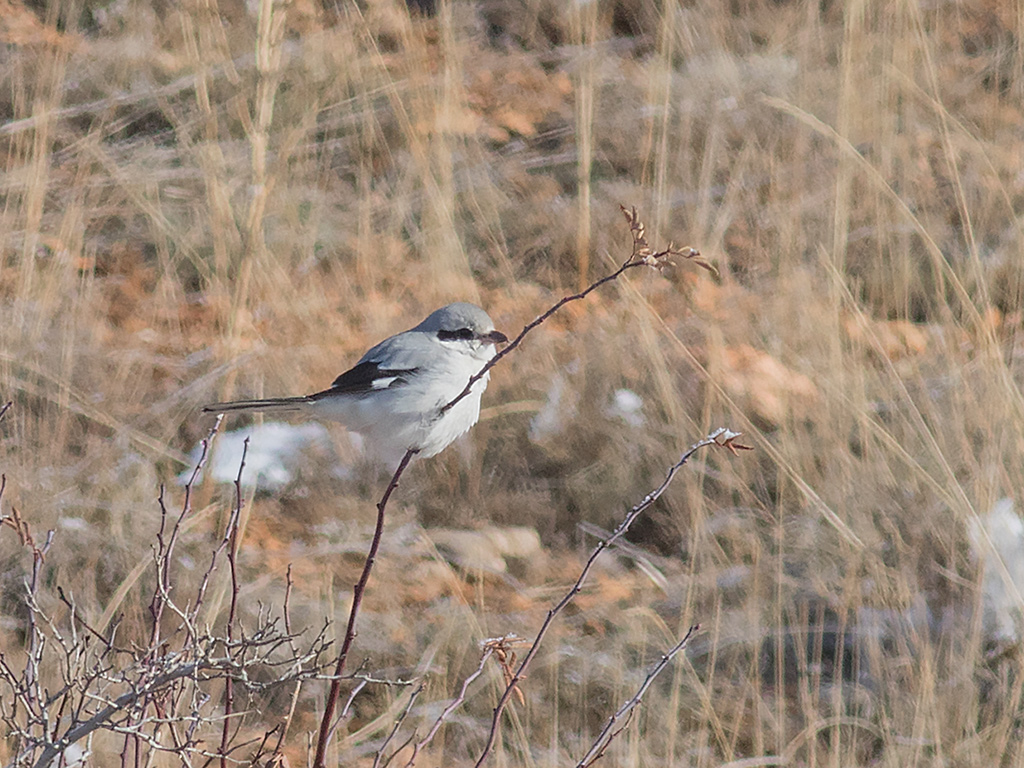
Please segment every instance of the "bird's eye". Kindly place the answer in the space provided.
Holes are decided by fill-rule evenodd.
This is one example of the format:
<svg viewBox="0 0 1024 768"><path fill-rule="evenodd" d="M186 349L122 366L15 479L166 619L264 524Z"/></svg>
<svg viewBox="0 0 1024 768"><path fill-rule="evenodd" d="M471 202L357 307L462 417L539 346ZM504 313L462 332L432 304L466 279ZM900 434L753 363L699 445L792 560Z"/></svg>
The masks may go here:
<svg viewBox="0 0 1024 768"><path fill-rule="evenodd" d="M473 331L468 328L462 328L453 331L445 330L438 331L438 339L442 341L455 340L471 340L476 337Z"/></svg>

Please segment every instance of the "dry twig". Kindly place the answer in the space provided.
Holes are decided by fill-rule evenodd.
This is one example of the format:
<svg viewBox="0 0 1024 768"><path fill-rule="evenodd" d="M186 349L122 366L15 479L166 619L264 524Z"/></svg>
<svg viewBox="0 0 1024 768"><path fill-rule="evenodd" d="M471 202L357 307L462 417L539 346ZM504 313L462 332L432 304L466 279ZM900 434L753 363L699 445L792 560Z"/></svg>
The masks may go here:
<svg viewBox="0 0 1024 768"><path fill-rule="evenodd" d="M640 503L633 507L613 533L595 547L575 583L560 601L550 609L529 650L511 679L506 681L506 687L494 710L491 725L484 748L475 764L476 768L483 764L493 748L503 712L536 655L555 618L569 605L582 588L583 584L600 555L626 533L637 518L653 505L669 486L677 473L699 449L714 445L733 451L749 448L736 442L741 435L726 428L719 428L691 446L669 470L661 484L647 495Z"/></svg>
<svg viewBox="0 0 1024 768"><path fill-rule="evenodd" d="M447 718L464 703L469 687L483 672L488 659L499 649L505 647L509 637L487 639L482 643L483 651L478 666L475 671L464 679L458 695L445 707L423 739L416 743L404 768L412 768L421 750L427 746L434 738Z"/></svg>
<svg viewBox="0 0 1024 768"><path fill-rule="evenodd" d="M235 481L235 503L229 521L225 537L227 544L227 554L231 583L231 594L226 628L227 644L229 648L233 645L239 587L236 561L239 544L239 529L243 503L242 478L249 446L249 438L245 437L238 471ZM225 712L220 747L220 760L221 768L227 768L227 752L230 739L231 716L234 710L234 689L232 677L228 676L225 681L224 698L224 708Z"/></svg>
<svg viewBox="0 0 1024 768"><path fill-rule="evenodd" d="M206 588L214 575L219 556L227 547L236 606L239 574L235 570L241 503L240 482L236 484L236 502L227 529L198 588L187 605L175 603L171 554L183 521L191 511L192 488L210 445L207 440L200 461L187 486L182 510L169 533L163 489L160 494L161 524L154 555L156 587L149 607L153 623L149 642L144 648L122 649L115 644L116 623L105 637L81 619L73 597L57 585L58 602L70 611L65 622L43 611L38 594L44 582L42 568L55 536L50 531L43 546L37 545L29 524L16 509L0 521L18 535L20 543L32 553L32 567L25 584L25 603L28 609L25 663L19 671L0 653L0 717L13 747L9 766L47 768L67 756L72 746L102 731L123 736L122 763L149 764L160 751L172 754L183 764L191 764L195 756L227 763L232 753L247 747L245 743L233 743L239 733L229 725L240 720L234 700L237 686L256 694L282 684L296 684L321 676L328 644L325 625L313 639L300 645L289 627L282 633L278 621L261 611L253 627L240 629L233 609L229 613L226 635L218 635L198 627ZM212 686L225 685L225 711L218 715L210 710ZM217 751L207 749L209 725L222 727ZM164 630L165 613L178 617L177 627ZM53 670L60 670L61 683L54 688L50 682Z"/></svg>
<svg viewBox="0 0 1024 768"><path fill-rule="evenodd" d="M658 663L648 674L634 696L622 705L610 718L605 727L593 743L590 749L577 764L576 768L588 768L604 755L611 742L625 729L646 692L655 679L668 665L675 656L685 648L691 638L699 629L699 625L692 625L682 639L671 649L662 656ZM627 721L620 726L616 727L624 716Z"/></svg>
<svg viewBox="0 0 1024 768"><path fill-rule="evenodd" d="M313 765L317 768L323 768L334 717L334 711L340 691L341 677L351 645L355 637L355 624L363 596L382 538L386 506L401 477L416 451L410 449L403 457L377 506L378 512L373 536L360 578L353 590L353 598L342 646L337 659L333 678L325 708L321 721L316 754Z"/></svg>

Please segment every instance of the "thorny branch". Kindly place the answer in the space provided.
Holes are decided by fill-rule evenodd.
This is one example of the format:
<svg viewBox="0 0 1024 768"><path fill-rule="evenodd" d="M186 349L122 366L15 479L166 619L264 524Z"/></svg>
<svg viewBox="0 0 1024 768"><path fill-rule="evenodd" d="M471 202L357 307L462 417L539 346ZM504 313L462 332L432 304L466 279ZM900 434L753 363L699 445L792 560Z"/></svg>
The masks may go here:
<svg viewBox="0 0 1024 768"><path fill-rule="evenodd" d="M192 511L192 499L193 489L209 457L211 445L219 430L223 417L219 415L214 425L201 444L200 456L185 487L181 511L177 518L167 541L163 540L168 514L164 499L165 489L161 484L158 500L161 513L160 526L157 532L157 549L154 560L157 573L157 584L149 609L152 619L152 628L150 640L150 652L156 654L160 641L160 629L164 608L170 603L171 579L171 558L184 521ZM205 580L199 598L201 602L205 586Z"/></svg>
<svg viewBox="0 0 1024 768"><path fill-rule="evenodd" d="M297 680L293 685L288 712L283 722L266 734L264 740L252 759L253 764L257 764L263 753L263 747L276 730L277 739L272 756L266 765L274 765L273 760L281 757L284 743L292 723L299 697L302 680ZM292 639L293 635L291 624L291 596L293 584L291 563L289 564L286 574L286 586L282 609L282 614L286 636ZM298 649L293 640L289 640L289 644L293 657L298 655Z"/></svg>

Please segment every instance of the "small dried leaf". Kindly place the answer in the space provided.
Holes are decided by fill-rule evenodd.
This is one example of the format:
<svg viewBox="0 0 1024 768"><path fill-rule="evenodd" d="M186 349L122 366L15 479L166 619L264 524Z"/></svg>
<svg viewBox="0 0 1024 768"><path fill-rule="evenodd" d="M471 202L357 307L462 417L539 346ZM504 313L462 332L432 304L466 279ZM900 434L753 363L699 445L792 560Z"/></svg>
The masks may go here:
<svg viewBox="0 0 1024 768"><path fill-rule="evenodd" d="M641 261L646 262L648 256L653 254L646 237L644 224L640 221L638 213L635 206L629 209L620 204L620 209L626 218L629 224L633 240L633 252L629 260L631 262Z"/></svg>
<svg viewBox="0 0 1024 768"><path fill-rule="evenodd" d="M513 691L517 699L521 706L525 706L525 697L521 690L517 686Z"/></svg>
<svg viewBox="0 0 1024 768"><path fill-rule="evenodd" d="M512 685L515 678L515 669L517 656L512 647L524 647L530 644L525 639L514 633L510 633L504 636L484 639L481 644L485 650L490 650L497 659L501 668L504 681L506 687ZM518 686L512 690L520 704L525 705L525 698Z"/></svg>
<svg viewBox="0 0 1024 768"><path fill-rule="evenodd" d="M735 432L726 428L722 428L714 434L713 438L716 444L727 449L734 455L738 455L738 451L743 450L753 450L752 446L748 446L737 442L742 433Z"/></svg>
<svg viewBox="0 0 1024 768"><path fill-rule="evenodd" d="M714 265L701 256L700 251L691 247L687 247L682 249L671 249L671 255L680 257L684 259L688 260L710 272L716 277L720 277L720 273Z"/></svg>

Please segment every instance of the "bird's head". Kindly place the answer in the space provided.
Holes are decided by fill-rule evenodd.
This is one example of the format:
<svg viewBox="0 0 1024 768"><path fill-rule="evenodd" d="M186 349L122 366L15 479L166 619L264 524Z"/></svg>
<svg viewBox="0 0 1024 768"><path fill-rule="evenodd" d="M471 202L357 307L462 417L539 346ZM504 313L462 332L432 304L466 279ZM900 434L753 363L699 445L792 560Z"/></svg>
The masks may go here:
<svg viewBox="0 0 1024 768"><path fill-rule="evenodd" d="M478 350L481 346L505 343L509 340L503 333L495 329L493 322L487 313L479 307L469 303L461 302L448 305L437 310L430 315L413 330L434 334L440 342L465 345Z"/></svg>

